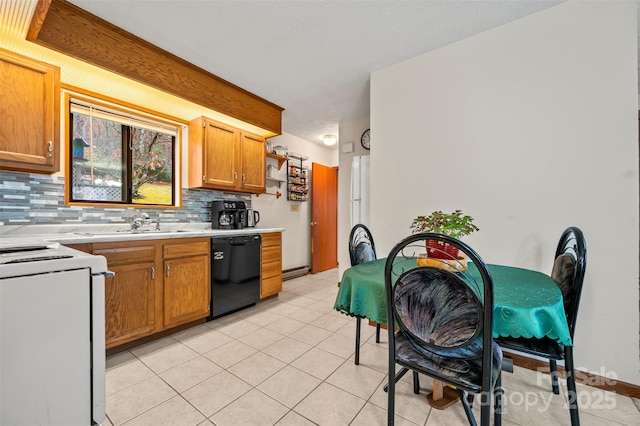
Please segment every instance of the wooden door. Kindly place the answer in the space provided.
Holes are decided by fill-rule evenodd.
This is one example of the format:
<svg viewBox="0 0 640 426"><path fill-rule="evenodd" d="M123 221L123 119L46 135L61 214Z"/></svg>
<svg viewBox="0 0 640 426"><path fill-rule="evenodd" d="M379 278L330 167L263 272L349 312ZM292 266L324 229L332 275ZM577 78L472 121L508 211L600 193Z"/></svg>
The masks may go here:
<svg viewBox="0 0 640 426"><path fill-rule="evenodd" d="M0 50L0 103L2 110L0 117L0 165L3 169L52 173L59 170L59 68L54 66L30 59L4 50Z"/></svg>
<svg viewBox="0 0 640 426"><path fill-rule="evenodd" d="M105 287L105 316L106 348L108 349L118 345L152 333L155 327L155 274L153 261L123 265L109 265L110 270L115 271L115 276L106 278Z"/></svg>
<svg viewBox="0 0 640 426"><path fill-rule="evenodd" d="M265 192L266 182L266 153L265 142L263 138L242 132L240 146L241 151L240 155L242 164L241 168L242 174L242 186L243 190L259 193Z"/></svg>
<svg viewBox="0 0 640 426"><path fill-rule="evenodd" d="M164 324L165 328L185 323L205 317L209 314L210 300L209 265L209 255L200 255L164 261Z"/></svg>
<svg viewBox="0 0 640 426"><path fill-rule="evenodd" d="M160 321L156 321L156 297L159 291L158 286L162 281L162 277L158 275L161 271L156 271L157 244L152 241L142 241L138 242L125 241L121 242L94 243L92 253L106 257L110 270L115 272L115 276L106 278L105 285L105 316L106 348L109 349L122 344L154 333L161 326Z"/></svg>
<svg viewBox="0 0 640 426"><path fill-rule="evenodd" d="M205 120L204 143L205 148L204 155L204 179L203 186L207 187L224 188L235 188L239 181L238 171L239 163L237 156L236 144L237 140L236 129L211 120Z"/></svg>
<svg viewBox="0 0 640 426"><path fill-rule="evenodd" d="M311 273L318 273L338 266L337 255L337 200L338 178L338 167L329 167L316 163L312 163L311 186Z"/></svg>

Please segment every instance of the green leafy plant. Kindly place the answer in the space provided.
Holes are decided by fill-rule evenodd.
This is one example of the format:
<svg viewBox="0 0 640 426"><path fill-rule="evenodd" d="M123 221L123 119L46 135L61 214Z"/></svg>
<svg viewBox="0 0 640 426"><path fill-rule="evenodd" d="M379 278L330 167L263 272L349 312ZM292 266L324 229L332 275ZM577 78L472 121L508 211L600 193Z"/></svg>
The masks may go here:
<svg viewBox="0 0 640 426"><path fill-rule="evenodd" d="M428 216L419 216L414 219L410 227L413 233L424 232L431 232L444 234L456 238L460 238L480 229L473 223L474 219L468 215L464 215L461 210L456 210L451 213L444 213L441 211L434 211Z"/></svg>

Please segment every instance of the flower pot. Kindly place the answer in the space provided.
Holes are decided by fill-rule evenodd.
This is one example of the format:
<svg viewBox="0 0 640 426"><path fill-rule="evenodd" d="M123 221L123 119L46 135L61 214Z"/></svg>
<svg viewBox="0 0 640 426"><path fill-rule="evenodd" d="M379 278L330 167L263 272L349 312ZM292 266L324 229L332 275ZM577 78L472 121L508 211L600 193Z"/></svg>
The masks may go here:
<svg viewBox="0 0 640 426"><path fill-rule="evenodd" d="M457 259L458 255L458 248L447 243L444 243L432 240L427 240L426 245L427 253L429 257L439 259Z"/></svg>

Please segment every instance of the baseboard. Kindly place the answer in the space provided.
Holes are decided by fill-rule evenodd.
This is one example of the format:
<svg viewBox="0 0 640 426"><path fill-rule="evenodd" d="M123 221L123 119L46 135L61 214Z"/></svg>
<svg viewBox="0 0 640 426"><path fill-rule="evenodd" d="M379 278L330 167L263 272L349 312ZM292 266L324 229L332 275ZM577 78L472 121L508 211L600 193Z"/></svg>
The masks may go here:
<svg viewBox="0 0 640 426"><path fill-rule="evenodd" d="M283 281L284 281L302 276L308 274L310 270L308 265L304 265L306 266L302 266L288 269L282 271L282 277Z"/></svg>
<svg viewBox="0 0 640 426"><path fill-rule="evenodd" d="M629 397L640 398L640 386L620 381L620 380L609 378L587 372L576 370L575 374L577 383L583 384ZM549 366L548 362L536 359L517 353L504 350L504 356L512 359L514 365L531 370L545 373L549 373ZM558 372L561 378L566 378L565 368L558 364Z"/></svg>

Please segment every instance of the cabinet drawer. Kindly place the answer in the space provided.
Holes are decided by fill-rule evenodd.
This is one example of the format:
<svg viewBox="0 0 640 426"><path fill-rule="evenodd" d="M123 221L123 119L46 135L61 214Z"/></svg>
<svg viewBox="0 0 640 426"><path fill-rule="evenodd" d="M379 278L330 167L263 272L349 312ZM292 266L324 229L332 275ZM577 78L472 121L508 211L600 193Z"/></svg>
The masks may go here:
<svg viewBox="0 0 640 426"><path fill-rule="evenodd" d="M170 243L165 243L163 247L163 258L171 258L203 254L209 254L209 249L210 241L208 238L202 239L196 239L180 240L180 242Z"/></svg>
<svg viewBox="0 0 640 426"><path fill-rule="evenodd" d="M262 247L281 246L281 233L279 232L276 232L272 233L264 233L261 235L262 243Z"/></svg>
<svg viewBox="0 0 640 426"><path fill-rule="evenodd" d="M129 264L147 261L155 262L156 252L156 245L151 243L133 245L129 242L123 242L119 243L99 243L93 244L93 250L92 254L105 256L109 265L125 264Z"/></svg>
<svg viewBox="0 0 640 426"><path fill-rule="evenodd" d="M280 246L276 246L278 247L263 247L262 250L262 262L265 263L265 262L280 261L281 259L281 253L282 251Z"/></svg>
<svg viewBox="0 0 640 426"><path fill-rule="evenodd" d="M267 278L282 274L281 263L279 259L278 261L262 263L262 268L261 270L263 278Z"/></svg>
<svg viewBox="0 0 640 426"><path fill-rule="evenodd" d="M262 279L261 288L261 298L275 294L279 293L282 289L282 280L280 276Z"/></svg>

